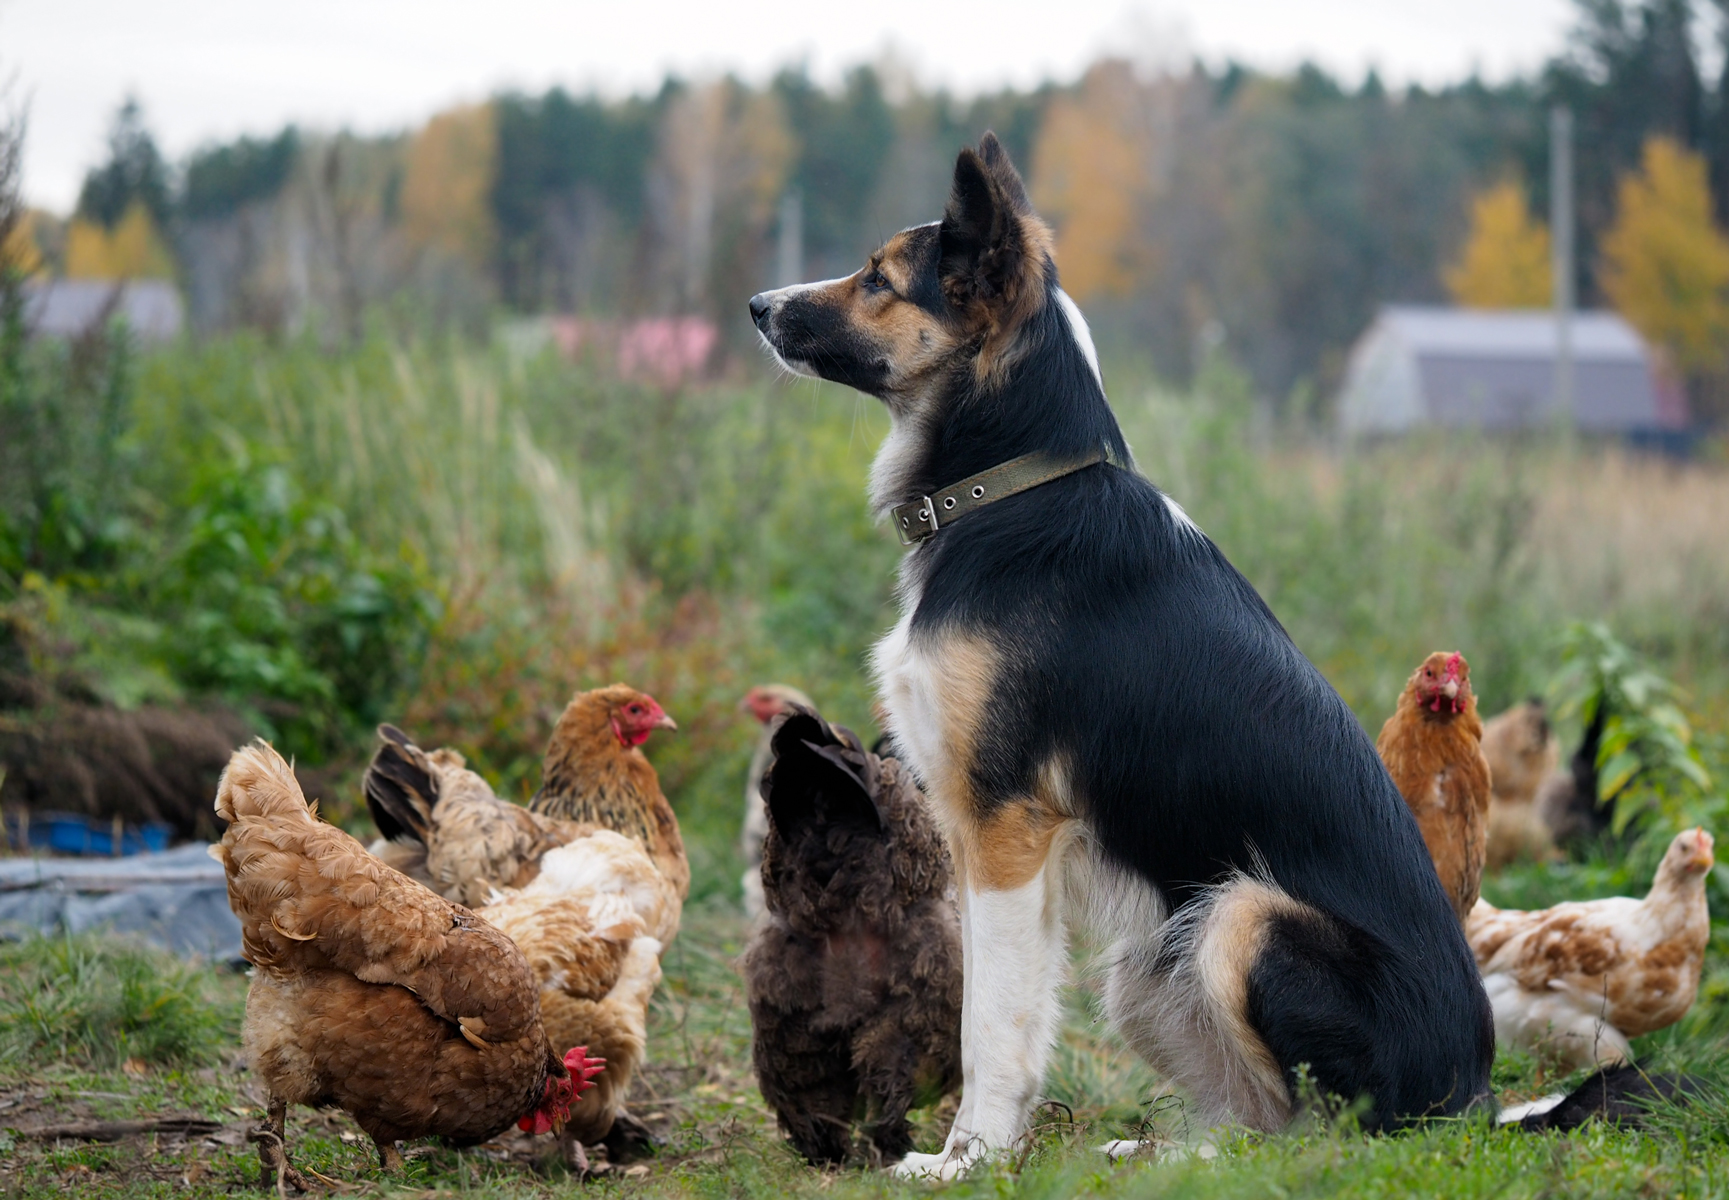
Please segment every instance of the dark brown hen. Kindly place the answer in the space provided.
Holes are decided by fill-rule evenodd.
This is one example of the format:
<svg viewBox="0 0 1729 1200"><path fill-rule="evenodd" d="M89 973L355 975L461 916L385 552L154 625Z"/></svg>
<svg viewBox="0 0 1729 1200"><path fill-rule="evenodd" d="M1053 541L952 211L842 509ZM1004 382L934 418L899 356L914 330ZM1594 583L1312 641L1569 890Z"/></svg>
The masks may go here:
<svg viewBox="0 0 1729 1200"><path fill-rule="evenodd" d="M743 955L759 1084L794 1146L813 1163L842 1161L851 1153L853 1122L863 1100L872 1155L877 1162L895 1162L912 1147L907 1111L959 1085L962 976L960 936L948 855L916 785L898 761L870 754L855 735L799 705L772 738L774 759L762 784L769 817L762 872L767 914Z"/></svg>

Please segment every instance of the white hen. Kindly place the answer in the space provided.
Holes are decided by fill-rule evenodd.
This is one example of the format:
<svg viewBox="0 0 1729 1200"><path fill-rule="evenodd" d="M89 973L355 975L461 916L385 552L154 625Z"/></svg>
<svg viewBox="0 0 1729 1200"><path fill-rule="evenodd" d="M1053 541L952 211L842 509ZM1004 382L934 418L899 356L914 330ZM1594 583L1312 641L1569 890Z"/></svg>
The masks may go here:
<svg viewBox="0 0 1729 1200"><path fill-rule="evenodd" d="M1572 1068L1626 1062L1630 1038L1671 1025L1683 1016L1695 1000L1710 928L1703 880L1714 864L1712 836L1698 827L1677 835L1663 858L1650 891L1642 900L1625 897L1565 903L1540 911L1499 910L1480 899L1468 915L1467 934L1492 1005L1498 1041L1537 1050Z"/></svg>

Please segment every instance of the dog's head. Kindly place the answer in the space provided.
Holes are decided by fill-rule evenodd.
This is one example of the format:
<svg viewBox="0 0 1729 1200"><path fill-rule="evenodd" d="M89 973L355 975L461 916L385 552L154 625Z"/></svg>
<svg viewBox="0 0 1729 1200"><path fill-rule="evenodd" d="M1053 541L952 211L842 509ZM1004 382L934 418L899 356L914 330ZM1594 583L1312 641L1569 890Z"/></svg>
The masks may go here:
<svg viewBox="0 0 1729 1200"><path fill-rule="evenodd" d="M963 148L957 160L950 197L942 221L905 230L891 238L852 276L761 293L750 300L751 315L763 338L782 363L795 372L846 384L884 400L897 416L911 415L931 396L951 390L958 374L986 386L1013 365L1022 331L1031 316L1048 302L1047 287L1054 278L1051 231L1032 211L1022 181L997 138L987 132L977 150Z"/></svg>

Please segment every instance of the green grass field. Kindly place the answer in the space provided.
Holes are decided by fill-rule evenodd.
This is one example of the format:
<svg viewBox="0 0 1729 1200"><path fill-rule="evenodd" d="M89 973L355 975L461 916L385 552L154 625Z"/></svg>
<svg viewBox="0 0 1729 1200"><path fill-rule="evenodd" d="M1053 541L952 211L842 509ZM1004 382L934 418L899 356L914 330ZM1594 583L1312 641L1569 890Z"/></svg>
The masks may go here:
<svg viewBox="0 0 1729 1200"><path fill-rule="evenodd" d="M660 1137L654 1157L609 1168L581 1186L600 1193L719 1196L924 1194L868 1169L815 1173L783 1147L750 1076L748 1020L733 963L746 931L737 903L739 794L755 730L733 707L748 685L777 678L802 685L838 721L871 726L864 651L890 622L895 543L864 511L863 478L886 423L877 405L838 388L737 377L675 393L628 385L545 355L379 334L348 350L237 337L94 366L36 351L5 414L20 437L0 460L0 665L34 673L80 703L223 702L331 781L323 811L365 833L354 782L376 720L397 720L424 742L456 744L510 796L532 789L549 725L571 690L623 678L655 692L682 727L649 747L691 847L694 892L654 1010L649 1066L631 1106ZM1490 899L1520 906L1645 890L1658 846L1677 823L1721 818L1729 763L1729 476L1720 447L1683 466L1593 444L1438 437L1343 448L1268 423L1231 370L1218 366L1189 393L1109 370L1114 400L1144 471L1177 498L1259 588L1295 638L1374 733L1413 666L1435 647L1464 650L1486 713L1538 692L1565 699L1560 640L1572 621L1598 621L1674 684L1708 788L1670 777L1638 793L1647 836L1591 861L1527 869L1488 881ZM7 1196L227 1195L257 1187L256 1156L245 1138L261 1099L236 1057L242 978L84 939L0 944L0 1192ZM1097 1022L1082 962L1039 1121L1026 1146L949 1190L962 1196L1583 1195L1709 1196L1729 1191L1729 1106L1714 1102L1656 1115L1651 1131L1529 1136L1472 1118L1369 1139L1325 1108L1283 1137L1220 1136L1213 1159L1181 1152L1112 1167L1089 1147L1137 1131L1192 1142L1182 1105ZM548 1145L515 1137L463 1154L425 1145L399 1179L380 1176L368 1143L342 1114L298 1112L290 1136L297 1160L365 1194L528 1196L574 1192ZM1649 1064L1729 1078L1729 924L1719 924L1700 1003L1682 1024L1639 1043ZM170 1124L100 1142L32 1130L190 1116L206 1122L184 1137ZM1502 1096L1522 1100L1567 1083L1516 1057L1496 1067ZM920 1145L935 1148L947 1123L942 1108L920 1116ZM33 711L0 711L0 733L29 727ZM1711 892L1718 919L1729 915L1722 868ZM1571 746L1579 720L1563 711L1560 734Z"/></svg>
<svg viewBox="0 0 1729 1200"><path fill-rule="evenodd" d="M1182 1104L1091 1018L1091 994L1083 984L1070 989L1070 1012L1033 1132L1016 1152L944 1190L964 1197L1163 1196L1715 1196L1729 1191L1729 1099L1655 1112L1645 1133L1598 1126L1562 1136L1496 1128L1485 1118L1443 1121L1393 1136L1367 1137L1322 1104L1292 1132L1278 1136L1221 1133L1212 1159L1192 1151L1204 1131L1188 1126ZM239 1060L236 1037L245 981L233 973L193 970L90 939L15 945L5 953L0 1015L0 1190L8 1197L65 1195L116 1197L221 1196L258 1189L258 1160L244 1135L262 1114L257 1086ZM295 1111L289 1127L295 1159L360 1194L525 1197L590 1193L646 1196L910 1196L930 1193L929 1185L899 1183L863 1164L840 1172L811 1170L781 1142L749 1070L749 1026L732 960L742 946L744 919L720 904L695 908L666 960L666 979L652 1012L651 1057L631 1105L660 1139L656 1153L632 1163L604 1165L585 1182L567 1176L549 1140L512 1135L463 1153L427 1143L416 1146L402 1175L382 1174L368 1139L340 1112ZM1709 1003L1675 1030L1645 1038L1639 1049L1653 1066L1683 1067L1720 1081L1729 1065ZM210 1123L186 1136L171 1130L128 1134L106 1142L39 1136L34 1129L188 1116ZM1496 1089L1507 1100L1530 1098L1568 1083L1516 1055L1497 1062ZM1112 1165L1092 1146L1125 1135L1172 1142L1156 1159ZM920 1115L920 1146L940 1144L949 1108Z"/></svg>

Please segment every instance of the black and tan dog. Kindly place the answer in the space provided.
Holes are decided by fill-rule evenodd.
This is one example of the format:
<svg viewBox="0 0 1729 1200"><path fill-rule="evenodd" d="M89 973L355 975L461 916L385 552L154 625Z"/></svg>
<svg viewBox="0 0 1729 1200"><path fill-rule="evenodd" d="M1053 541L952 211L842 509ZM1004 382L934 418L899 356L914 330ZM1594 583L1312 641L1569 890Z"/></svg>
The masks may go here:
<svg viewBox="0 0 1729 1200"><path fill-rule="evenodd" d="M900 624L876 647L875 662L895 744L922 780L953 852L961 890L965 981L963 1100L944 1151L904 1159L902 1173L951 1176L981 1153L1008 1147L1022 1133L1057 1032L1067 925L1085 924L1111 945L1107 1005L1122 1034L1163 1073L1185 1087L1210 1120L1275 1129L1290 1120L1301 1068L1327 1093L1370 1100L1364 1123L1383 1128L1423 1115L1456 1113L1487 1095L1493 1025L1473 961L1409 813L1352 713L1292 642L1258 595L1176 505L1137 473L1105 395L1085 320L1058 286L1051 243L1001 145L990 135L960 154L944 219L895 235L853 276L754 296L750 311L766 342L790 369L849 384L886 402L893 426L872 471L872 499L917 546L902 561Z"/></svg>

